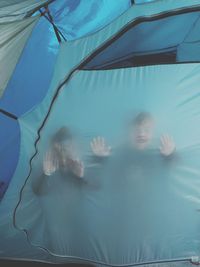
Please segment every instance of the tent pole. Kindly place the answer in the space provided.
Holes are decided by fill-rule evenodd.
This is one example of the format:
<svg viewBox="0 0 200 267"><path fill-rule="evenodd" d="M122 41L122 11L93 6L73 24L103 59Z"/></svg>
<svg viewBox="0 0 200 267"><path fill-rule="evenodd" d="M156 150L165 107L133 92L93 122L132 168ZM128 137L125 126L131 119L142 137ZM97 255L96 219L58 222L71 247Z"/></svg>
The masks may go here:
<svg viewBox="0 0 200 267"><path fill-rule="evenodd" d="M39 10L42 16L44 16L52 25L58 41L60 44L62 40L61 41L61 36L65 42L66 41L67 41L65 37L62 33L57 27L54 22L53 19L52 15L50 13L48 6L46 6L45 9L44 13L43 11Z"/></svg>

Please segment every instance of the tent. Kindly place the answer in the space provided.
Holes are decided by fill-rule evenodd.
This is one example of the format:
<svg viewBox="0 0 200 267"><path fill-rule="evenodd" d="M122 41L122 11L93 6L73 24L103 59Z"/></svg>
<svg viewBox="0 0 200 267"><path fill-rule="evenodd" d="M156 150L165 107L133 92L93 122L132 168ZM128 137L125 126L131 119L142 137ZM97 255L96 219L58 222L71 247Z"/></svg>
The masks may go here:
<svg viewBox="0 0 200 267"><path fill-rule="evenodd" d="M199 191L200 159L199 144L200 137L199 116L199 44L200 4L198 0L185 1L160 0L136 5L137 1L129 8L130 2L123 5L123 14L98 31L80 33L80 38L68 41L62 27L65 23L57 17L54 21L52 14L60 14L64 5L56 6L59 1L31 1L15 2L8 6L2 1L2 32L6 34L2 38L2 62L0 66L4 74L0 86L2 97L0 103L2 129L1 138L1 176L4 177L1 184L0 223L1 238L0 243L1 258L22 258L56 263L75 262L88 262L100 266L188 266L199 263L200 238L199 233ZM129 156L122 154L97 164L91 163L90 141L97 136L103 136L111 146L114 154L126 133L125 129L131 117L146 110L152 114L156 121L155 136L152 147L159 148L159 137L164 132L172 134L176 144L175 160L163 160L158 148L146 153L139 153L136 159L137 165L133 166ZM69 127L76 137L81 148L80 154L85 166L85 176L81 179L65 180L61 182L60 173L52 181L50 194L39 196L34 192L32 185L42 169L43 156L54 133L63 125ZM53 25L49 33L54 33L55 39L53 43L51 38L45 34L49 22ZM42 38L38 53L35 46L39 40L38 35ZM56 39L59 43L59 47L54 43ZM22 56L19 61L19 56L24 48ZM39 9L42 15L36 15Z"/></svg>

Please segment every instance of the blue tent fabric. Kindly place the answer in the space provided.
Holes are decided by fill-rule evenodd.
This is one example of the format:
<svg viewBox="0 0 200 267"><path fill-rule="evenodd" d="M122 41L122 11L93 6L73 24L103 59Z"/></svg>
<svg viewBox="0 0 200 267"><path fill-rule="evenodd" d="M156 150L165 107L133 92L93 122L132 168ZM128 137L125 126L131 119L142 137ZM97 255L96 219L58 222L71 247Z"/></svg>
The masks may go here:
<svg viewBox="0 0 200 267"><path fill-rule="evenodd" d="M158 0L134 0L134 3L137 4L142 4L151 2L156 1Z"/></svg>
<svg viewBox="0 0 200 267"><path fill-rule="evenodd" d="M175 58L173 63L178 62L196 62L199 58L199 54L196 50L199 46L200 38L199 31L195 30L193 26L196 25L196 30L199 24L200 11L183 14L180 14L176 16L169 16L158 19L149 18L146 22L142 22L135 26L131 27L115 41L95 56L85 67L85 69L98 69L105 68L109 65L115 64L120 61L128 61L129 59L133 60L132 64L134 67L134 58L143 56L144 60L149 55L153 54L154 58L158 54L162 54L171 52L175 52ZM195 52L186 51L186 50L188 44L195 43ZM184 52L179 52L182 48L184 46ZM131 62L127 65L131 67ZM196 58L194 58L194 54L196 54ZM146 63L148 66L148 62L146 59ZM139 64L136 61L135 65ZM161 63L163 62L155 62L156 63ZM179 32L179 34L175 33Z"/></svg>
<svg viewBox="0 0 200 267"><path fill-rule="evenodd" d="M17 116L19 116L41 101L41 100L45 95L48 89L52 74L53 68L58 50L58 42L55 36L52 26L45 18L42 18L35 28L31 38L27 44L20 61L10 82L6 89L6 93L0 101L0 107ZM66 33L66 38L70 40L85 35L83 27L84 26L89 34L92 28L96 31L110 21L106 20L102 21L100 11L106 9L108 13L112 11L112 15L110 15L109 20L112 20L131 5L129 1L118 1L117 5L115 1L109 1L109 7L103 0L101 3L98 1L89 1L86 7L82 1L71 1L59 1L59 3L52 3L49 8L56 24L61 31L62 31L61 25ZM81 22L79 26L74 24L78 22L78 18L74 18L81 12L82 16L86 14L85 9L89 13L86 18L82 17L85 22ZM23 104L19 101L17 101L22 98L27 100ZM96 13L94 17L93 5L96 5ZM67 14L62 14L63 7L67 10ZM22 78L26 72L26 79L19 79L20 75ZM30 70L27 70L27 65L30 65ZM69 37L71 32L73 32L73 36ZM107 13L102 15L108 17ZM84 25L88 24L88 28ZM37 51L34 50L38 47ZM15 99L13 96L14 93Z"/></svg>
<svg viewBox="0 0 200 267"><path fill-rule="evenodd" d="M55 51L56 47L52 50L47 48L49 42L52 37L47 30L49 26L46 20L42 18L34 30L32 37L28 42L22 56L8 85L3 96L0 100L0 105L1 109L14 115L19 117L31 109L41 101L47 92L55 62L56 55ZM16 141L16 143L10 142L13 144L7 148L7 156L4 155L4 164L0 164L0 176L2 180L6 181L6 186L0 188L2 198L5 192L7 187L16 167L18 158L20 139L18 122L10 118L6 118L5 115L2 115L1 126L7 131L0 131L0 139L2 143L5 143L5 132L7 137L12 136ZM25 80L24 78L25 72L27 75ZM35 51L35 47L39 48ZM29 70L27 70L27 66L29 66ZM38 32L38 26L40 30ZM3 149L3 146L0 147Z"/></svg>
<svg viewBox="0 0 200 267"><path fill-rule="evenodd" d="M47 92L53 71L54 66L58 49L58 44L56 43L52 50L51 48L50 41L55 38L56 39L55 35L52 35L51 26L45 18L41 18L39 22L36 26L23 52L23 54L7 87L4 95L0 100L0 107L5 110L16 115L18 117L22 115L39 103L43 98ZM21 102L20 99L25 99L26 101ZM26 74L26 79L24 79L24 74ZM29 69L26 67L29 66Z"/></svg>
<svg viewBox="0 0 200 267"><path fill-rule="evenodd" d="M10 118L8 118L4 115L0 113L0 122L1 126L5 126L1 128L1 140L0 138L1 155L0 182L0 195L2 199L3 195L7 188L9 184L10 180L13 175L18 161L20 146L20 130L19 125L17 121Z"/></svg>
<svg viewBox="0 0 200 267"><path fill-rule="evenodd" d="M33 32L31 37L27 43L22 55L5 91L4 95L0 100L0 109L10 113L17 117L21 116L25 113L32 109L40 103L47 93L53 72L59 46L53 27L45 17L41 17ZM61 31L65 34L67 39L74 39L97 30L107 24L117 16L126 10L131 5L129 0L123 1L109 1L109 6L106 1L88 1L86 6L83 1L64 1L54 2L49 7L55 23ZM6 172L7 164L10 164L10 169L14 170L17 164L18 150L16 150L14 154L7 163L0 166L0 174L6 182L6 187L1 187L1 197L3 195L13 174L13 171ZM10 131L4 123L5 120L1 122L1 125L7 129L8 134L13 134L12 130ZM76 17L79 16L81 11L82 21L80 22ZM4 141L4 136L2 132L0 132L0 139ZM10 152L12 154L13 147ZM102 21L102 15L104 19Z"/></svg>
<svg viewBox="0 0 200 267"><path fill-rule="evenodd" d="M198 0L184 1L144 1L136 0L130 9L131 1L91 0L84 4L85 0L63 0L50 3L47 10L44 6L31 15L36 16L41 11L45 13L36 25L11 78L3 96L0 100L0 122L3 129L0 133L0 199L0 232L2 237L0 241L0 257L13 257L47 261L58 263L71 261L92 262L98 266L118 266L155 264L168 266L177 261L177 266L189 265L193 262L199 263L199 179L199 137L200 129L198 125L199 113L199 42L200 38L199 23L200 4ZM43 154L53 133L65 123L83 138L82 146L88 148L91 138L99 134L105 135L114 147L126 113L146 109L159 116L157 134L168 128L173 131L178 147L182 153L183 165L179 165L164 183L159 180L155 187L147 180L148 188L139 180L135 183L131 179L128 192L122 180L115 186L110 173L102 177L103 189L92 190L81 183L81 190L72 183L63 196L64 188L61 183L56 194L56 199L47 196L36 197L31 188L35 173L40 174ZM55 33L56 27L66 37L67 42L58 43ZM60 203L67 196L72 202L67 202L67 214L65 202ZM57 225L61 210L64 218ZM158 61L163 54L165 62ZM133 63L124 62L132 57ZM107 66L112 66L112 70L105 70ZM141 60L140 55L145 59L145 65ZM133 206L138 218L134 217ZM48 11L52 18L49 23ZM54 206L56 215L51 212ZM163 224L167 230L163 233ZM139 184L138 191L134 184ZM173 198L167 199L168 193ZM81 235L83 242L78 242ZM51 216L50 224L46 223ZM155 62L157 54L159 59Z"/></svg>
<svg viewBox="0 0 200 267"><path fill-rule="evenodd" d="M51 4L49 7L50 12L56 25L66 38L68 40L73 40L92 33L104 27L126 10L130 7L130 1L128 0L109 1L103 0L98 1L94 0L85 1L77 0L72 1L70 0L59 1Z"/></svg>

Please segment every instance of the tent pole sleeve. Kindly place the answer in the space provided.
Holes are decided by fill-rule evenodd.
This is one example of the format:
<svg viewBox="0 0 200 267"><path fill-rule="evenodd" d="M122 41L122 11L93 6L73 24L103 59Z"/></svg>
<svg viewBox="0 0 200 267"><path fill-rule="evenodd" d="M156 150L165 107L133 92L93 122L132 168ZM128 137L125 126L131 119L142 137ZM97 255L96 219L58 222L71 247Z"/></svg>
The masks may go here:
<svg viewBox="0 0 200 267"><path fill-rule="evenodd" d="M44 13L43 11L39 10L42 16L44 16L52 25L58 41L60 44L62 40L61 41L61 36L65 42L66 41L67 41L65 37L59 29L58 29L53 20L53 18L49 10L47 5L45 8L45 9Z"/></svg>

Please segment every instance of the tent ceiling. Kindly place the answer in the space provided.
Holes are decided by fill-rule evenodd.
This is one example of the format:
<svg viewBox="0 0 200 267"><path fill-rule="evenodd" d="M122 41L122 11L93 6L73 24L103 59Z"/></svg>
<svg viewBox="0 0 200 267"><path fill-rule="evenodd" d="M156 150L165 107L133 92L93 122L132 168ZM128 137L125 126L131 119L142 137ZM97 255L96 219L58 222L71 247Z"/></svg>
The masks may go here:
<svg viewBox="0 0 200 267"><path fill-rule="evenodd" d="M2 0L4 1L0 1L0 23L3 23L11 21L15 21L21 19L22 19L27 16L28 16L46 4L49 4L56 0Z"/></svg>
<svg viewBox="0 0 200 267"><path fill-rule="evenodd" d="M131 6L130 0L117 0L119 1L111 0L90 0L86 1L80 0L64 0L55 2L49 5L49 9L52 16L54 22L57 27L63 34L67 40L72 40L87 35L100 29L111 22L112 20L116 18L127 9Z"/></svg>
<svg viewBox="0 0 200 267"><path fill-rule="evenodd" d="M6 88L2 88L3 95L0 99L0 123L5 131L0 133L0 147L3 147L5 140L4 136L9 135L15 139L17 131L11 131L7 125L11 122L18 125L18 121L12 118L19 118L39 104L47 94L54 69L59 46L52 25L45 17L41 17L34 28L30 38L24 47L22 54L18 53L18 58L21 57L16 66L10 66L6 60L7 67L8 65L12 71L15 68L14 72L9 71L9 79L12 73L12 77L9 81ZM28 16L37 15L39 12L35 12L38 8L43 10L45 4L49 3L49 10L54 23L59 30L63 33L67 40L79 39L75 43L76 46L82 44L90 39L94 40L98 34L93 33L104 27L130 7L132 1L128 0L62 0L57 1L49 0L10 0L6 1L0 1L0 27L7 27L8 24L16 28L17 22L22 24L31 19L37 19L37 17L27 18ZM199 21L196 15L196 18L190 17L188 26L184 20L177 26L175 22L170 25L178 27L182 24L188 32L188 36L184 35L180 28L180 38L175 42L175 46L184 39L176 57L181 60L188 60L188 58L184 59L184 57L200 55L199 34ZM152 12L155 3L150 3L146 6L141 4L137 0L138 6L130 10L120 18L124 24L129 13L137 11L140 15L140 10L145 11L146 16ZM6 48L16 51L16 47L13 42L11 47L8 45L9 40L5 41L0 48L4 59L8 59L11 54ZM152 27L151 32L156 30L152 22L145 30L146 40L153 45L156 36L149 34L148 27ZM5 175L6 164L0 165L0 175L6 182L6 187L13 174ZM189 6L188 2L184 1L180 4L170 0L165 1L175 9L180 6ZM10 170L14 171L16 166L17 158L9 161L10 166ZM75 59L69 57L65 64L72 66L76 60L76 55L72 55ZM166 8L162 1L156 2L159 12ZM104 32L111 28L113 34L113 22L107 27L105 27ZM193 0L193 5L199 6L198 0ZM5 66L5 60L0 60L0 66ZM141 33L135 27L138 39ZM11 147L8 158L10 158L10 154L14 155ZM109 60L115 59L111 52ZM80 39L80 38L90 34L93 36ZM2 41L3 31L0 31L0 38ZM138 48L135 44L133 47L138 53ZM10 113L13 117L6 116ZM187 52L195 51L192 54ZM162 37L162 32L158 31ZM18 38L20 36L10 36ZM174 59L174 54L172 54L172 59ZM145 48L145 42L142 47ZM71 42L66 43L71 45ZM135 51L128 51L131 53Z"/></svg>
<svg viewBox="0 0 200 267"><path fill-rule="evenodd" d="M0 189L0 198L2 197L15 170L18 159L20 138L18 121L12 118L18 118L38 104L43 100L47 92L52 77L59 46L52 25L45 17L41 17L30 35L32 28L29 31L28 42L22 42L25 35L26 25L28 21L37 21L39 12L37 10L49 3L49 11L57 28L65 35L66 39L70 40L78 38L98 30L106 25L130 7L130 0L67 0L8 0L4 1L0 1L0 41L0 69L2 68L4 79L0 81L0 91L1 95L0 102L0 123L3 129L0 133L0 145L1 151L4 155L4 160L0 167L0 175L3 185ZM16 143L8 148L10 149L5 148L5 143L6 135L9 142ZM22 29L20 34L16 35L16 29L19 25ZM15 58L12 54L16 52ZM33 15L33 18L26 18ZM6 155L3 151L6 150Z"/></svg>
<svg viewBox="0 0 200 267"><path fill-rule="evenodd" d="M128 25L126 29L113 38L113 42L106 46L106 43L98 54L98 50L84 68L86 69L105 69L146 65L166 63L185 62L197 62L200 60L199 55L199 50L195 50L195 59L190 46L185 52L185 56L179 53L186 44L195 44L194 49L200 49L196 46L200 43L200 30L199 32L200 11L186 13L183 10L183 13L173 14L164 14L159 17L155 16L134 21ZM153 55L149 57L149 63L148 60L147 55Z"/></svg>

